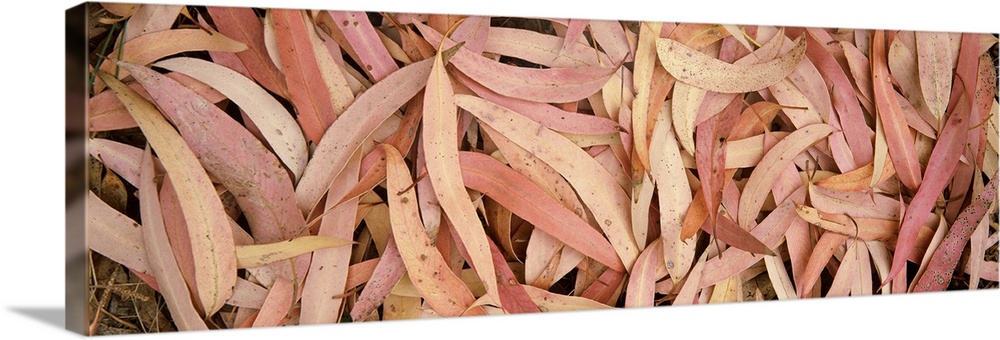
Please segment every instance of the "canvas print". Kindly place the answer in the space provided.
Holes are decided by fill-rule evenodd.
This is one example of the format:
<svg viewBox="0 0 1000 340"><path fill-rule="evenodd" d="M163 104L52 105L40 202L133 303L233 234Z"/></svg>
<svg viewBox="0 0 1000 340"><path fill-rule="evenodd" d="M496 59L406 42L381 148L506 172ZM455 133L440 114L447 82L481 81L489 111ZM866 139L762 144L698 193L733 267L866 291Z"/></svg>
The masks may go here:
<svg viewBox="0 0 1000 340"><path fill-rule="evenodd" d="M998 288L997 176L998 172L997 34L985 32L944 32L559 18L504 17L300 9L109 3L87 3L86 154L86 335L104 335L634 308L988 289Z"/></svg>

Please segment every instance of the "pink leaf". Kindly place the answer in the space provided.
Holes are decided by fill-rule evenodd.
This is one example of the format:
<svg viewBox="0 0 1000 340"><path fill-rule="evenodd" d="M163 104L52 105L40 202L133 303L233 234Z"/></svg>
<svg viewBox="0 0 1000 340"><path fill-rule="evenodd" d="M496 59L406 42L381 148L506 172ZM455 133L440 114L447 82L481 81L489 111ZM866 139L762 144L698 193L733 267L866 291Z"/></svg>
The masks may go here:
<svg viewBox="0 0 1000 340"><path fill-rule="evenodd" d="M978 61L978 57L974 55L977 43L973 43L973 35L964 35L959 60L958 76L962 81L965 93L964 100L959 99L957 106L949 115L947 121L938 138L927 164L925 180L911 201L902 220L891 270L887 278L894 278L902 268L913 249L920 229L927 215L935 205L937 198L950 182L965 147L968 136L970 109L974 111L978 108L973 102L974 81L977 68L975 64L963 70L962 65L969 60ZM885 280L883 286L889 281Z"/></svg>
<svg viewBox="0 0 1000 340"><path fill-rule="evenodd" d="M410 278L419 293L436 312L444 316L483 315L484 311L480 308L467 309L471 307L475 299L469 289L453 272L427 236L420 219L414 191L405 189L412 185L412 180L403 159L396 150L382 145L387 157L388 166L387 173L387 188L393 236L396 241L402 259Z"/></svg>
<svg viewBox="0 0 1000 340"><path fill-rule="evenodd" d="M798 129L776 144L764 156L756 169L752 172L741 197L738 216L741 225L746 226L755 219L762 206L763 202L779 174L787 165L791 164L792 158L833 132L833 128L825 124L815 124Z"/></svg>
<svg viewBox="0 0 1000 340"><path fill-rule="evenodd" d="M272 13L280 58L289 93L289 99L295 107L299 122L307 138L314 143L319 143L327 129L336 118L330 95L326 87L317 84L325 84L314 53L312 44L309 38L311 34L302 11L283 9L273 9Z"/></svg>
<svg viewBox="0 0 1000 340"><path fill-rule="evenodd" d="M804 57L806 45L800 38L793 49L781 57L760 64L746 65L733 65L711 57L671 39L662 38L657 41L657 52L663 66L678 80L710 91L726 93L737 93L757 91L779 82L790 74Z"/></svg>
<svg viewBox="0 0 1000 340"><path fill-rule="evenodd" d="M206 83L224 94L242 109L250 118L279 158L290 168L297 179L307 163L308 151L304 136L290 113L275 99L256 83L231 70L200 59L178 57L159 62L153 65L185 74Z"/></svg>
<svg viewBox="0 0 1000 340"><path fill-rule="evenodd" d="M154 180L155 172L151 149L147 146L143 155L139 181L139 194L146 199L140 200L140 212L144 225L142 234L152 274L159 279L160 292L163 296L173 320L180 330L207 330L207 327L191 301L191 295L178 267L165 230L156 187Z"/></svg>
<svg viewBox="0 0 1000 340"><path fill-rule="evenodd" d="M109 53L108 56L116 56L117 60L124 61L136 64L145 65L164 57L184 52L210 50L237 52L245 50L248 46L220 34L212 34L206 31L198 29L172 29L145 34L127 42L120 47L121 53L116 50ZM104 80L96 79L94 85L94 92L99 93L105 88ZM115 63L105 62L101 64L100 70L106 72L114 71ZM126 71L122 71L117 73L118 79L123 79L130 74Z"/></svg>
<svg viewBox="0 0 1000 340"><path fill-rule="evenodd" d="M576 189L582 200L590 208L601 227L611 242L626 268L630 268L638 254L636 243L630 231L631 222L628 213L629 201L628 197L615 180L599 163L564 137L529 120L512 111L476 97L457 95L455 100L459 107L466 109L482 121L547 163L566 178Z"/></svg>
<svg viewBox="0 0 1000 340"><path fill-rule="evenodd" d="M570 46L576 43L583 35L584 31L589 24L589 20L583 19L569 19L568 26L564 38L564 42L563 46L561 50L566 50Z"/></svg>
<svg viewBox="0 0 1000 340"><path fill-rule="evenodd" d="M364 289L358 297L353 308L350 313L353 320L359 321L370 314L378 308L383 302L406 271L398 249L394 240L390 238L383 252Z"/></svg>
<svg viewBox="0 0 1000 340"><path fill-rule="evenodd" d="M308 275L302 290L302 313L300 317L300 324L323 324L339 322L347 281L352 249L348 247L320 249L313 253L312 260L308 268ZM321 221L317 235L349 240L354 239L354 228L356 224L359 199L355 198L338 205L333 199L327 199L324 211L330 211ZM355 153L346 164L343 170L328 191L328 197L341 197L357 184L360 168L360 153Z"/></svg>
<svg viewBox="0 0 1000 340"><path fill-rule="evenodd" d="M594 67L534 69L517 67L500 63L473 53L461 47L449 62L465 74L495 92L508 96L536 102L561 103L577 101L597 92L616 71L617 67L602 68ZM441 34L422 24L414 23L431 44L436 44L443 38ZM447 39L442 48L452 48L455 43Z"/></svg>
<svg viewBox="0 0 1000 340"><path fill-rule="evenodd" d="M227 7L208 6L207 10L221 33L247 45L249 49L235 54L251 75L260 85L274 93L286 98L289 96L284 76L268 55L264 42L264 29L262 24L251 8Z"/></svg>
<svg viewBox="0 0 1000 340"><path fill-rule="evenodd" d="M212 315L221 308L223 303L232 293L236 277L235 249L232 231L221 203L205 171L201 166L194 153L185 143L178 132L160 114L155 107L118 80L104 73L98 73L119 97L136 120L150 144L157 152L167 172L177 180L177 192L188 228L194 254L195 272L200 304L206 315Z"/></svg>
<svg viewBox="0 0 1000 340"><path fill-rule="evenodd" d="M305 169L296 189L296 199L299 209L305 212L312 210L326 192L333 180L343 169L348 159L369 136L380 125L401 106L412 98L426 83L433 60L424 60L407 66L385 78L366 91L355 100L326 131L335 131L317 145L310 160Z"/></svg>
<svg viewBox="0 0 1000 340"><path fill-rule="evenodd" d="M380 81L399 68L382 43L365 12L328 11L331 17L359 57L358 61L366 73L370 74L375 82Z"/></svg>
<svg viewBox="0 0 1000 340"><path fill-rule="evenodd" d="M921 182L921 170L914 146L913 137L906 122L895 92L892 88L886 63L885 40L883 31L876 31L873 41L872 56L872 74L873 88L878 118L884 128L889 154L901 182L912 191L916 191Z"/></svg>
<svg viewBox="0 0 1000 340"><path fill-rule="evenodd" d="M176 125L182 136L201 163L235 195L248 220L255 239L260 242L269 243L292 238L300 233L305 223L302 215L294 211L292 198L294 193L291 181L275 155L271 153L241 125L215 106L207 104L203 98L176 82L146 67L122 63L122 67L132 72L136 79L146 87L151 96Z"/></svg>
<svg viewBox="0 0 1000 340"><path fill-rule="evenodd" d="M292 301L294 294L294 287L288 279L279 276L270 289L268 294L264 301L259 313L253 323L253 327L272 327L281 325L286 319L287 314L292 306Z"/></svg>
<svg viewBox="0 0 1000 340"><path fill-rule="evenodd" d="M463 176L468 187L485 194L546 233L615 270L624 271L621 261L615 256L614 249L602 236L579 217L552 199L541 189L513 170L486 155L469 152L460 152L460 158Z"/></svg>
<svg viewBox="0 0 1000 340"><path fill-rule="evenodd" d="M424 119L421 138L426 155L427 173L441 207L447 217L454 227L459 241L469 252L468 260L476 270L487 289L487 294L499 302L498 290L486 235L462 179L458 151L460 146L458 138L458 111L454 97L455 93L445 69L442 52L440 50L435 57L425 92L423 109Z"/></svg>
<svg viewBox="0 0 1000 340"><path fill-rule="evenodd" d="M143 239L143 234L138 223L113 208L103 201L92 191L88 191L87 204L87 218L86 239L88 248L118 263L122 264L136 272L152 274Z"/></svg>

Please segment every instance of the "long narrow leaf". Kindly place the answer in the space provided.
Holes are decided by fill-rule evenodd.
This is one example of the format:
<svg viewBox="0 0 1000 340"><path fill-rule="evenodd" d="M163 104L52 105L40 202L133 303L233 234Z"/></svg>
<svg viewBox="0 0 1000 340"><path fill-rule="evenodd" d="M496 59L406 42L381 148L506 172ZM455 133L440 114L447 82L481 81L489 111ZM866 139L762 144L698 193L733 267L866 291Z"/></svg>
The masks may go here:
<svg viewBox="0 0 1000 340"><path fill-rule="evenodd" d="M933 291L941 291L948 287L950 279L973 232L980 220L984 219L989 207L997 197L997 181L998 177L996 173L984 189L958 217L939 247L935 250L927 269L916 284L914 292Z"/></svg>
<svg viewBox="0 0 1000 340"><path fill-rule="evenodd" d="M710 57L679 42L671 39L662 38L657 41L657 52L663 66L675 77L679 80L709 91L728 93L739 93L756 91L765 88L778 82L788 76L805 56L806 45L803 39L798 40L794 48L781 57L760 64L748 65L735 65L726 63Z"/></svg>
<svg viewBox="0 0 1000 340"><path fill-rule="evenodd" d="M308 153L304 136L290 113L275 99L255 83L234 71L203 60L191 58L173 58L159 62L153 65L185 74L201 81L217 89L242 108L245 113L252 119L276 154L292 171L296 178L300 177L307 161Z"/></svg>
<svg viewBox="0 0 1000 340"><path fill-rule="evenodd" d="M207 10L221 33L247 45L247 50L235 53L236 55L252 76L263 87L287 99L288 92L284 76L268 55L264 42L264 27L251 8L227 7L208 6Z"/></svg>
<svg viewBox="0 0 1000 340"><path fill-rule="evenodd" d="M616 71L617 67L591 67L535 69L517 67L500 63L473 53L461 47L451 60L453 65L471 78L498 93L512 97L538 102L557 103L571 102L583 99L598 91ZM422 24L416 23L418 29L430 43L434 44L446 39L443 48L451 48L456 44L441 36L441 34Z"/></svg>
<svg viewBox="0 0 1000 340"><path fill-rule="evenodd" d="M186 143L208 171L237 196L237 201L245 213L256 240L263 242L273 242L293 238L305 224L303 217L294 211L292 199L294 192L291 181L275 155L269 152L262 143L220 109L205 102L203 98L168 78L148 68L132 64L122 63L122 68L129 70L148 91L156 103L177 126Z"/></svg>
<svg viewBox="0 0 1000 340"><path fill-rule="evenodd" d="M236 251L238 264L238 268L245 268L262 266L271 263L295 257L296 256L312 252L316 250L343 246L355 243L354 242L326 236L316 236L310 235L296 238L291 240L265 244L237 246Z"/></svg>
<svg viewBox="0 0 1000 340"><path fill-rule="evenodd" d="M538 187L519 174L490 157L479 153L461 152L460 157L463 177L468 187L485 194L511 210L520 217L564 243L606 265L613 269L621 271L625 270L620 260L615 256L614 249L600 234L579 217L552 199Z"/></svg>
<svg viewBox="0 0 1000 340"><path fill-rule="evenodd" d="M309 37L310 33L302 11L285 9L275 9L271 11L273 19L276 37L278 42L278 50L289 93L289 99L293 104L297 112L297 117L305 135L310 141L317 143L322 139L326 130L336 117L333 108L329 92L325 86L317 86L324 83Z"/></svg>
<svg viewBox="0 0 1000 340"><path fill-rule="evenodd" d="M156 187L154 180L155 172L151 149L147 147L143 155L140 173L139 194L147 199L140 200L140 211L144 225L142 234L152 273L158 280L159 287L173 319L180 330L204 330L208 329L192 303L190 293L184 281L170 246L164 226Z"/></svg>
<svg viewBox="0 0 1000 340"><path fill-rule="evenodd" d="M583 202L590 208L602 229L610 240L626 268L630 268L638 254L636 243L630 231L631 223L628 214L629 200L624 191L599 163L565 138L507 109L478 98L464 95L456 95L455 101L457 105L469 111L484 123L492 127L551 166L565 177L575 187Z"/></svg>
<svg viewBox="0 0 1000 340"><path fill-rule="evenodd" d="M499 301L496 278L486 234L467 192L461 174L461 168L458 155L458 109L455 103L453 87L445 69L442 51L438 52L435 57L425 93L423 110L424 118L421 140L426 154L426 162L427 172L442 209L456 231L460 241L469 254L469 262L474 267L487 288L487 292L495 301Z"/></svg>
<svg viewBox="0 0 1000 340"><path fill-rule="evenodd" d="M396 241L410 280L431 308L443 316L481 315L485 312L480 308L473 308L465 312L475 302L475 298L464 283L451 270L425 233L420 218L414 191L406 189L413 184L409 172L398 151L388 147L383 147L387 156L387 178L388 200L393 236Z"/></svg>
<svg viewBox="0 0 1000 340"><path fill-rule="evenodd" d="M748 226L749 222L755 219L768 193L778 174L791 162L793 157L833 132L833 128L825 124L814 124L797 130L778 143L764 156L756 169L752 172L741 196L738 217L741 226Z"/></svg>
<svg viewBox="0 0 1000 340"><path fill-rule="evenodd" d="M872 74L873 88L877 110L877 116L884 129L890 157L901 181L910 191L916 191L921 182L921 170L914 146L913 137L906 123L896 95L890 83L886 57L884 32L878 30L873 38L872 61Z"/></svg>
<svg viewBox="0 0 1000 340"><path fill-rule="evenodd" d="M231 39L221 34L212 34L206 31L198 29L173 29L146 34L131 40L120 47L121 53L114 51L110 52L108 56L116 56L116 59L136 64L145 65L164 57L184 52L211 50L233 52L238 52L247 49L246 45ZM103 80L97 79L94 84L94 92L99 93L106 86ZM100 71L111 72L115 66L113 62L106 62L101 64ZM118 72L118 78L122 79L130 74L126 72Z"/></svg>
<svg viewBox="0 0 1000 340"><path fill-rule="evenodd" d="M99 73L100 77L112 88L129 110L139 125L150 144L157 153L165 169L178 182L175 186L188 227L194 258L200 305L206 316L217 312L232 293L236 278L235 248L232 233L221 203L204 169L178 133L160 114L155 107L118 80L105 73Z"/></svg>
<svg viewBox="0 0 1000 340"><path fill-rule="evenodd" d="M376 84L361 95L354 102L326 131L337 131L330 134L319 143L305 169L296 189L296 199L299 209L305 212L312 210L326 192L333 180L343 169L348 159L374 131L380 125L401 106L412 98L424 86L429 75L433 60L425 60L407 66L392 74Z"/></svg>

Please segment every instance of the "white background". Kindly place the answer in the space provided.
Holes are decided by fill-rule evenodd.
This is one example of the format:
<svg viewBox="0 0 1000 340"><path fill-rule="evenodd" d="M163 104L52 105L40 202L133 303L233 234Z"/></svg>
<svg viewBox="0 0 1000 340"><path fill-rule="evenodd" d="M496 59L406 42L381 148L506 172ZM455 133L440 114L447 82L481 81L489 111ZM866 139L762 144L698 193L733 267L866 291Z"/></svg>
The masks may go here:
<svg viewBox="0 0 1000 340"><path fill-rule="evenodd" d="M72 1L17 0L0 12L3 36L2 45L0 122L3 137L0 218L0 241L2 246L0 327L4 338L72 338L76 335L30 315L62 308L64 297L64 77L64 10L79 3ZM887 297L830 299L790 302L733 304L720 306L626 310L453 320L299 327L261 330L151 335L155 338L194 339L228 336L244 338L305 337L353 338L398 336L424 338L479 337L501 339L557 337L561 339L604 338L651 335L661 339L680 336L719 338L725 337L780 338L852 336L867 338L908 335L960 337L988 335L995 338L1000 290L982 292L956 292ZM910 1L751 1L711 0L680 4L660 1L658 6L630 1L572 2L573 6L550 4L545 0L463 1L348 1L246 0L238 2L196 1L201 4L419 12L674 21L989 32L998 32L998 2L940 0L933 3Z"/></svg>

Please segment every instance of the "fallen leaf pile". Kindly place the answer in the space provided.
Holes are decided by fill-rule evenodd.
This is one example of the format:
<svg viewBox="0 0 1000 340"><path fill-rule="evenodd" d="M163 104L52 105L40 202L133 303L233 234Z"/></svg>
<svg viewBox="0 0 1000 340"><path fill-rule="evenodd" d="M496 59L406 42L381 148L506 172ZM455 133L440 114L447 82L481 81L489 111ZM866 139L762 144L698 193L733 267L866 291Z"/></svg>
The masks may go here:
<svg viewBox="0 0 1000 340"><path fill-rule="evenodd" d="M656 306L991 288L998 282L996 198L998 165L997 36L992 34L550 19L105 3L92 5L100 24L93 27L88 123L91 170L87 241L93 257L116 263L154 291L178 330L214 329ZM108 299L94 293L91 333L131 323L106 312Z"/></svg>

